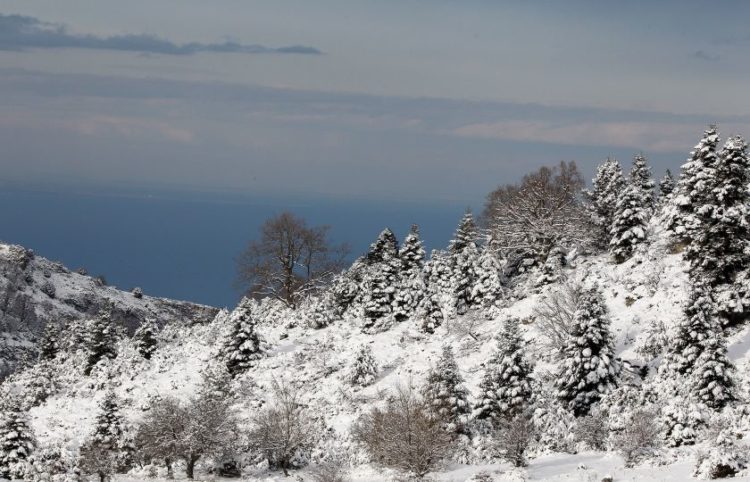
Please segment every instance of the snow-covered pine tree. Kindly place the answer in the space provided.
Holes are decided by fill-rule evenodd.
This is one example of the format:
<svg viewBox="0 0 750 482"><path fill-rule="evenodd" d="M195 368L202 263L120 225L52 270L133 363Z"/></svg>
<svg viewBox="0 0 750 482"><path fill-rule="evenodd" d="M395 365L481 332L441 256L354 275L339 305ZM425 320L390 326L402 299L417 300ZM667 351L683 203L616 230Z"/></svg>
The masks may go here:
<svg viewBox="0 0 750 482"><path fill-rule="evenodd" d="M101 451L110 453L115 463L116 467L124 469L131 464L134 449L127 438L124 428L124 421L120 411L117 397L113 391L107 392L99 405L99 409L89 443L96 445Z"/></svg>
<svg viewBox="0 0 750 482"><path fill-rule="evenodd" d="M653 199L648 199L647 195L653 197L653 190L648 193L644 192L643 181L642 167L634 165L629 181L617 201L613 223L611 228L610 252L617 264L623 262L631 257L637 245L641 244L646 240L648 223L650 210L649 205L653 203Z"/></svg>
<svg viewBox="0 0 750 482"><path fill-rule="evenodd" d="M703 342L702 353L698 358L692 372L690 384L696 398L710 408L717 410L723 408L730 402L736 399L735 392L735 385L733 379L734 366L728 357L725 337L722 329L718 325L711 331Z"/></svg>
<svg viewBox="0 0 750 482"><path fill-rule="evenodd" d="M701 196L703 192L700 186L713 176L712 170L717 159L717 146L720 140L716 127L712 125L704 133L703 137L691 153L691 158L681 167L681 175L674 192L671 201L666 208L667 229L674 242L684 244L689 242L692 238L692 231L696 226L695 212L705 203Z"/></svg>
<svg viewBox="0 0 750 482"><path fill-rule="evenodd" d="M420 329L426 333L431 334L435 332L436 328L442 325L444 320L444 314L442 309L440 299L441 297L438 292L428 291L426 295L423 297L417 310L417 319L420 324Z"/></svg>
<svg viewBox="0 0 750 482"><path fill-rule="evenodd" d="M709 289L700 283L694 283L691 288L690 299L684 310L684 316L680 319L675 332L668 342L667 349L659 371L669 379L675 374L684 376L690 375L703 351L705 341L719 328L715 318L715 304Z"/></svg>
<svg viewBox="0 0 750 482"><path fill-rule="evenodd" d="M230 331L224 343L223 354L227 369L232 376L236 376L244 372L253 366L257 360L261 359L264 355L264 349L262 340L256 331L256 323L252 315L248 309L239 309L230 319L231 326Z"/></svg>
<svg viewBox="0 0 750 482"><path fill-rule="evenodd" d="M358 351L355 360L351 367L347 379L352 385L364 387L373 383L378 372L378 367L371 348L369 345L362 345Z"/></svg>
<svg viewBox="0 0 750 482"><path fill-rule="evenodd" d="M598 166L596 174L592 182L592 189L584 192L587 199L587 207L592 223L596 229L595 240L597 245L605 250L611 238L610 233L614 218L617 200L621 194L625 184L622 168L617 160L609 158Z"/></svg>
<svg viewBox="0 0 750 482"><path fill-rule="evenodd" d="M436 364L429 372L424 389L424 395L426 403L439 419L443 421L446 430L454 432L461 432L464 427L464 418L471 412L468 400L468 392L464 384L464 380L460 373L451 346L446 344L442 349L442 353Z"/></svg>
<svg viewBox="0 0 750 482"><path fill-rule="evenodd" d="M694 185L693 191L701 203L693 213L696 222L692 234L692 239L685 252L685 258L690 262L690 272L693 278L708 283L711 288L719 284L734 282L735 273L747 267L750 256L750 228L748 210L750 195L748 188L750 181L750 162L747 151L747 143L739 136L729 138L713 164L709 174Z"/></svg>
<svg viewBox="0 0 750 482"><path fill-rule="evenodd" d="M472 290L472 302L481 306L486 309L493 307L502 298L503 290L501 279L501 266L491 245L491 241L488 241L482 249L479 256L476 268L477 279Z"/></svg>
<svg viewBox="0 0 750 482"><path fill-rule="evenodd" d="M133 341L136 348L143 358L149 361L152 355L156 350L157 346L156 334L158 333L158 326L155 319L152 317L147 317L140 325L133 335Z"/></svg>
<svg viewBox="0 0 750 482"><path fill-rule="evenodd" d="M486 365L484 376L480 385L480 396L474 411L475 418L491 420L496 425L500 420L513 418L530 405L532 396L531 379L532 368L527 361L524 355L524 349L519 330L519 321L515 318L509 318L504 321L503 330L498 337L497 349Z"/></svg>
<svg viewBox="0 0 750 482"><path fill-rule="evenodd" d="M553 247L550 251L544 264L541 269L541 273L536 282L537 286L542 286L556 282L559 280L566 262L565 250L559 247Z"/></svg>
<svg viewBox="0 0 750 482"><path fill-rule="evenodd" d="M472 289L476 282L477 277L476 268L478 263L479 253L476 243L477 229L471 212L467 212L463 217L457 228L454 238L450 243L449 250L451 256L452 274L456 313L463 314L467 311L472 302Z"/></svg>
<svg viewBox="0 0 750 482"><path fill-rule="evenodd" d="M597 286L585 290L581 295L578 307L574 313L570 336L562 350L563 359L555 381L557 395L576 416L586 415L592 405L611 389L616 386L619 373L619 364L614 357L614 349L612 337L609 329L610 323L605 303Z"/></svg>
<svg viewBox="0 0 750 482"><path fill-rule="evenodd" d="M655 186L655 182L652 175L650 166L648 164L646 158L642 155L636 155L633 160L633 164L631 169L629 182L639 187L643 197L643 207L649 211L653 209L654 204Z"/></svg>
<svg viewBox="0 0 750 482"><path fill-rule="evenodd" d="M406 237L399 252L401 267L399 289L395 297L394 317L398 321L402 321L412 316L415 312L425 292L425 284L423 278L425 251L419 235L419 228L415 223Z"/></svg>
<svg viewBox="0 0 750 482"><path fill-rule="evenodd" d="M47 361L52 360L56 357L60 347L59 344L59 332L57 327L51 322L46 323L39 346L39 361Z"/></svg>
<svg viewBox="0 0 750 482"><path fill-rule="evenodd" d="M676 183L670 169L667 169L663 178L659 182L659 198L662 203L667 201L673 193L676 187Z"/></svg>
<svg viewBox="0 0 750 482"><path fill-rule="evenodd" d="M116 349L117 337L117 333L116 328L112 319L112 312L111 307L106 307L99 312L99 316L90 321L88 325L88 331L85 342L88 353L87 362L84 372L87 376L96 364L105 358L114 359L117 355Z"/></svg>
<svg viewBox="0 0 750 482"><path fill-rule="evenodd" d="M380 331L388 328L391 324L394 301L401 268L398 253L398 245L395 234L387 228L380 233L377 239L371 246L366 256L367 265L363 287L364 296L363 305L366 321L364 329L371 332Z"/></svg>
<svg viewBox="0 0 750 482"><path fill-rule="evenodd" d="M424 272L424 278L427 290L447 298L454 299L454 294L452 288L452 278L451 259L448 252L437 250L432 250L430 260L425 263ZM456 304L452 302L451 306Z"/></svg>
<svg viewBox="0 0 750 482"><path fill-rule="evenodd" d="M34 435L26 416L20 409L17 404L12 403L3 407L0 416L0 477L11 480L25 477L27 460L35 449L36 443Z"/></svg>

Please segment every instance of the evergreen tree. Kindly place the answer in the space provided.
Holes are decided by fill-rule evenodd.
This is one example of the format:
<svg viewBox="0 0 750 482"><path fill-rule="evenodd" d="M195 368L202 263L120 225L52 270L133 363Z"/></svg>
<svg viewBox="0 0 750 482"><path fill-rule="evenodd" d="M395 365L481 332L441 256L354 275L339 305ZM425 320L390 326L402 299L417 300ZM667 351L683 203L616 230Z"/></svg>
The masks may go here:
<svg viewBox="0 0 750 482"><path fill-rule="evenodd" d="M426 333L431 334L435 332L436 328L442 325L444 320L444 313L443 313L440 301L440 295L436 292L430 290L422 299L417 311L417 317L420 322L420 329Z"/></svg>
<svg viewBox="0 0 750 482"><path fill-rule="evenodd" d="M425 251L419 235L419 229L417 225L412 225L411 231L406 237L399 253L401 265L400 280L400 286L395 298L394 318L398 321L403 321L414 314L424 294L425 288L423 277Z"/></svg>
<svg viewBox="0 0 750 482"><path fill-rule="evenodd" d="M614 220L611 230L610 252L616 263L624 262L632 256L635 248L646 240L647 235L648 211L645 205L643 193L638 185L630 181L617 202Z"/></svg>
<svg viewBox="0 0 750 482"><path fill-rule="evenodd" d="M353 385L365 387L372 384L377 376L378 370L377 364L371 349L370 345L364 345L358 350L357 355L351 368L348 377L349 382Z"/></svg>
<svg viewBox="0 0 750 482"><path fill-rule="evenodd" d="M495 424L503 419L510 419L519 414L529 405L532 393L531 384L531 378L532 368L525 358L523 344L519 331L518 319L510 318L505 321L503 330L498 339L497 349L485 367L485 373L480 386L481 395L475 407L474 416L480 419L489 419Z"/></svg>
<svg viewBox="0 0 750 482"><path fill-rule="evenodd" d="M541 274L537 281L537 286L543 286L552 283L557 282L560 278L563 268L566 263L565 251L559 247L553 247L550 251L541 270Z"/></svg>
<svg viewBox="0 0 750 482"><path fill-rule="evenodd" d="M616 385L619 372L619 365L614 357L614 347L609 327L610 323L605 303L597 286L582 292L578 306L574 314L570 335L562 350L563 359L555 384L558 396L576 416L586 415L593 404L600 400L602 396Z"/></svg>
<svg viewBox="0 0 750 482"><path fill-rule="evenodd" d="M451 258L445 251L433 250L429 261L425 264L424 271L424 277L427 288L430 292L436 293L453 299L454 295L452 287L452 279Z"/></svg>
<svg viewBox="0 0 750 482"><path fill-rule="evenodd" d="M366 320L365 331L380 331L390 327L397 285L401 268L398 253L398 246L394 233L389 229L385 229L371 247L366 257L367 267L365 274L363 307Z"/></svg>
<svg viewBox="0 0 750 482"><path fill-rule="evenodd" d="M453 291L455 298L455 306L457 314L465 314L472 301L472 289L476 282L477 277L476 270L479 255L476 243L476 226L471 213L467 212L462 219L456 231L454 239L450 242L449 249L451 258L453 281Z"/></svg>
<svg viewBox="0 0 750 482"><path fill-rule="evenodd" d="M716 313L716 307L709 288L697 283L693 288L689 304L685 309L685 316L679 324L675 337L671 340L663 363L662 374L666 376L681 375L687 377L692 395L698 400L713 408L721 408L734 398L734 385L731 375L734 368L727 356L726 342L724 334Z"/></svg>
<svg viewBox="0 0 750 482"><path fill-rule="evenodd" d="M460 373L450 345L444 345L441 356L428 375L425 388L425 401L431 409L444 423L447 430L460 433L463 429L463 418L469 414L468 393L464 385L464 381Z"/></svg>
<svg viewBox="0 0 750 482"><path fill-rule="evenodd" d="M41 340L39 344L39 361L47 361L52 360L57 356L59 349L59 332L56 326L50 322L46 323Z"/></svg>
<svg viewBox="0 0 750 482"><path fill-rule="evenodd" d="M598 166L596 175L592 182L593 186L591 190L584 193L588 201L588 211L596 231L595 238L596 244L602 248L606 248L611 238L610 233L614 219L617 201L625 185L625 181L622 169L618 161L614 159L608 159Z"/></svg>
<svg viewBox="0 0 750 482"><path fill-rule="evenodd" d="M708 339L713 336L719 327L715 319L715 304L709 289L700 284L693 284L689 302L685 308L685 316L680 320L675 334L669 342L663 362L660 368L665 375L670 377L674 374L683 375L690 375L702 354L704 345Z"/></svg>
<svg viewBox="0 0 750 482"><path fill-rule="evenodd" d="M12 404L4 407L0 416L0 478L11 479L22 479L26 473L26 463L35 448L36 444L33 432L28 423L27 417L16 404Z"/></svg>
<svg viewBox="0 0 750 482"><path fill-rule="evenodd" d="M670 170L667 169L663 178L659 182L659 186L660 200L664 201L668 200L676 188L676 184L673 176Z"/></svg>
<svg viewBox="0 0 750 482"><path fill-rule="evenodd" d="M116 328L112 319L112 312L111 307L106 307L100 312L99 316L89 322L86 344L88 352L87 363L84 373L89 375L94 366L105 358L112 359L116 358L117 354L116 350L117 336Z"/></svg>
<svg viewBox="0 0 750 482"><path fill-rule="evenodd" d="M713 176L712 172L717 158L717 146L720 140L715 126L709 126L700 142L691 153L690 159L682 166L681 175L666 212L667 228L674 241L687 244L692 238L692 230L696 228L697 222L695 215L696 211L704 204L702 184Z"/></svg>
<svg viewBox="0 0 750 482"><path fill-rule="evenodd" d="M684 255L690 264L690 272L693 278L706 282L711 286L733 282L737 272L745 268L750 260L750 229L748 211L750 200L748 185L750 181L750 162L747 151L747 144L740 136L729 138L713 164L713 168L700 183L696 183L693 192L701 202L693 213L696 222L692 234L692 238Z"/></svg>
<svg viewBox="0 0 750 482"><path fill-rule="evenodd" d="M157 345L156 335L158 331L158 327L155 319L151 317L147 317L140 325L133 335L133 341L137 350L146 360L150 360L152 354L156 351Z"/></svg>
<svg viewBox="0 0 750 482"><path fill-rule="evenodd" d="M643 201L643 207L647 210L652 210L654 205L655 183L652 176L651 169L648 165L646 158L641 155L636 155L633 160L633 165L631 169L629 182L639 188L641 192Z"/></svg>
<svg viewBox="0 0 750 482"><path fill-rule="evenodd" d="M486 309L495 306L502 296L503 290L501 279L501 267L496 255L491 247L491 242L488 242L482 249L478 259L476 270L477 279L472 290L472 303L480 305Z"/></svg>
<svg viewBox="0 0 750 482"><path fill-rule="evenodd" d="M264 351L262 340L256 331L256 323L253 316L247 309L241 308L230 318L231 326L229 335L225 341L223 353L227 369L233 377L242 373L254 366L255 362L263 357Z"/></svg>
<svg viewBox="0 0 750 482"><path fill-rule="evenodd" d="M99 411L96 418L93 433L88 443L97 447L100 451L108 453L115 463L115 467L122 470L126 469L131 464L134 448L126 435L124 428L124 421L119 408L119 404L116 395L111 391L106 393L99 405Z"/></svg>

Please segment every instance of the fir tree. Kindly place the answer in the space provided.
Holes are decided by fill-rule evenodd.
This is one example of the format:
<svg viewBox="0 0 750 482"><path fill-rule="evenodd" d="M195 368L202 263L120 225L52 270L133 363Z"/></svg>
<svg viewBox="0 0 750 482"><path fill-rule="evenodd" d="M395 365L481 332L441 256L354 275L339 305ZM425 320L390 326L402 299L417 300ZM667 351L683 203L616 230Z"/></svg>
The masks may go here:
<svg viewBox="0 0 750 482"><path fill-rule="evenodd" d="M465 314L472 301L472 289L476 282L477 277L476 270L479 255L476 243L476 226L471 213L467 212L462 219L456 231L454 239L450 242L449 249L451 257L453 284L453 291L455 298L455 306L457 314Z"/></svg>
<svg viewBox="0 0 750 482"><path fill-rule="evenodd" d="M401 267L398 252L398 246L394 233L389 229L385 229L371 247L366 257L367 263L367 268L365 272L363 309L366 320L365 331L380 331L389 327L392 314L398 280Z"/></svg>
<svg viewBox="0 0 750 482"><path fill-rule="evenodd" d="M729 138L713 164L713 168L700 183L696 183L693 191L701 203L694 210L695 226L692 232L692 238L684 256L689 262L692 277L713 286L734 281L735 274L746 266L750 260L750 228L748 216L750 172L750 160L747 153L747 144L740 136Z"/></svg>
<svg viewBox="0 0 750 482"><path fill-rule="evenodd" d="M668 200L673 193L676 187L676 184L673 176L670 170L667 169L663 178L659 182L659 188L660 200L664 201Z"/></svg>
<svg viewBox="0 0 750 482"><path fill-rule="evenodd" d="M84 374L89 375L94 366L104 359L112 359L116 358L117 354L116 350L117 336L116 328L112 319L112 312L111 307L107 307L100 312L98 317L90 321L88 328L89 331L86 340L86 344L88 352L87 365Z"/></svg>
<svg viewBox="0 0 750 482"><path fill-rule="evenodd" d="M227 369L232 376L236 376L244 372L253 366L257 360L261 359L264 354L264 350L261 338L256 331L256 325L253 315L246 309L239 309L238 313L234 314L229 335L225 341L223 353Z"/></svg>
<svg viewBox="0 0 750 482"><path fill-rule="evenodd" d="M666 354L660 369L666 376L679 375L690 375L702 354L704 346L707 340L714 335L719 326L715 318L715 304L710 290L700 284L693 284L690 299L685 309L684 317L680 320L675 334L669 342Z"/></svg>
<svg viewBox="0 0 750 482"><path fill-rule="evenodd" d="M682 166L681 175L666 212L667 228L674 241L681 243L688 243L692 238L692 230L696 228L697 222L695 215L696 211L704 204L702 185L713 176L712 172L717 158L717 146L720 140L715 126L709 126L700 142L691 153L690 159Z"/></svg>
<svg viewBox="0 0 750 482"><path fill-rule="evenodd" d="M425 264L424 271L424 277L426 286L429 291L452 298L453 300L454 295L452 287L452 277L451 260L449 254L443 251L433 250L429 261Z"/></svg>
<svg viewBox="0 0 750 482"><path fill-rule="evenodd" d="M156 350L157 346L156 335L158 331L158 327L155 319L151 317L147 317L140 325L133 335L133 341L136 348L143 358L149 361L152 355Z"/></svg>
<svg viewBox="0 0 750 482"><path fill-rule="evenodd" d="M59 349L59 332L56 326L50 322L46 323L39 346L39 361L47 361L52 360L57 356Z"/></svg>
<svg viewBox="0 0 750 482"><path fill-rule="evenodd" d="M402 321L413 315L424 295L425 287L423 276L425 252L422 241L419 236L419 229L417 225L412 225L411 231L406 237L399 253L401 267L399 289L395 298L394 318L398 321Z"/></svg>
<svg viewBox="0 0 750 482"><path fill-rule="evenodd" d="M468 393L464 385L464 381L460 373L450 345L443 345L442 355L428 375L425 388L425 400L431 409L444 423L447 430L460 433L463 429L463 418L469 414Z"/></svg>
<svg viewBox="0 0 750 482"><path fill-rule="evenodd" d="M624 262L632 256L635 248L646 240L647 235L648 211L644 204L644 197L640 187L631 182L626 187L618 200L613 223L611 230L610 252L616 263Z"/></svg>
<svg viewBox="0 0 750 482"><path fill-rule="evenodd" d="M734 368L727 356L725 335L717 317L715 303L707 286L696 283L693 287L689 304L685 309L685 316L678 325L675 337L671 340L663 363L662 374L666 376L681 375L687 378L692 396L697 400L712 408L721 408L734 399L732 373Z"/></svg>
<svg viewBox="0 0 750 482"><path fill-rule="evenodd" d="M36 445L34 434L28 423L26 415L22 413L17 405L12 404L5 407L0 415L0 478L11 479L22 479L26 473L26 464Z"/></svg>
<svg viewBox="0 0 750 482"><path fill-rule="evenodd" d="M537 286L543 286L552 283L557 282L560 278L563 268L566 263L565 251L559 247L553 247L550 251L541 270L541 274L537 281Z"/></svg>
<svg viewBox="0 0 750 482"><path fill-rule="evenodd" d="M519 331L518 319L510 318L505 321L503 330L498 339L498 345L496 351L486 365L484 376L480 385L481 394L475 407L474 416L480 419L489 419L495 424L503 419L509 419L521 413L530 403L532 393L531 384L531 375L532 369L525 358L523 344Z"/></svg>
<svg viewBox="0 0 750 482"><path fill-rule="evenodd" d="M614 347L609 327L610 323L605 303L597 286L583 292L574 315L570 335L562 350L563 359L555 384L558 396L576 416L586 415L592 405L611 389L616 386L619 369L618 364L614 357Z"/></svg>
<svg viewBox="0 0 750 482"><path fill-rule="evenodd" d="M486 309L495 306L502 296L503 290L501 279L501 267L496 255L491 247L491 242L488 242L482 249L477 263L476 272L477 278L472 291L472 303L480 305Z"/></svg>
<svg viewBox="0 0 750 482"><path fill-rule="evenodd" d="M633 160L633 165L631 169L629 182L639 188L642 195L643 203L643 207L647 210L652 210L654 205L655 183L653 179L650 167L648 166L646 158L641 155L636 155Z"/></svg>
<svg viewBox="0 0 750 482"><path fill-rule="evenodd" d="M625 181L622 169L618 161L614 159L608 159L598 167L596 175L592 182L593 186L592 190L584 192L588 202L588 211L596 231L595 239L598 246L602 248L606 248L611 238L610 233L614 219L617 201L625 185Z"/></svg>
<svg viewBox="0 0 750 482"><path fill-rule="evenodd" d="M423 297L417 311L417 317L420 322L420 327L423 332L430 334L434 333L437 328L443 324L444 318L444 314L441 306L439 293L432 291L428 291L427 295Z"/></svg>
<svg viewBox="0 0 750 482"><path fill-rule="evenodd" d="M348 376L349 382L353 385L364 387L373 383L378 372L378 368L371 347L368 345L363 345L358 351L355 359Z"/></svg>
<svg viewBox="0 0 750 482"><path fill-rule="evenodd" d="M130 465L134 450L130 442L126 436L123 418L120 412L118 401L116 395L111 391L106 394L99 405L99 409L94 426L94 431L88 443L95 445L100 450L108 453L115 462L115 466L120 469L124 469Z"/></svg>

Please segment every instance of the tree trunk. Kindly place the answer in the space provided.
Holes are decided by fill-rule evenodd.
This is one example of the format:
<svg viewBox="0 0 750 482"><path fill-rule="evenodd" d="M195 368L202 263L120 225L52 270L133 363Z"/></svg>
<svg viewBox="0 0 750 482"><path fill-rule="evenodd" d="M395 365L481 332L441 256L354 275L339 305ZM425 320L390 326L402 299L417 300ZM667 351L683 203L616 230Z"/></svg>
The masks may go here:
<svg viewBox="0 0 750 482"><path fill-rule="evenodd" d="M285 477L288 477L289 475L287 468L287 466L288 464L286 459L282 459L281 464L283 472Z"/></svg>
<svg viewBox="0 0 750 482"><path fill-rule="evenodd" d="M186 459L186 472L187 478L192 480L194 477L194 470L195 464L199 458L198 456L194 455L189 455Z"/></svg>
<svg viewBox="0 0 750 482"><path fill-rule="evenodd" d="M174 474L172 464L172 460L169 458L165 458L165 463L167 470L167 479L174 479Z"/></svg>

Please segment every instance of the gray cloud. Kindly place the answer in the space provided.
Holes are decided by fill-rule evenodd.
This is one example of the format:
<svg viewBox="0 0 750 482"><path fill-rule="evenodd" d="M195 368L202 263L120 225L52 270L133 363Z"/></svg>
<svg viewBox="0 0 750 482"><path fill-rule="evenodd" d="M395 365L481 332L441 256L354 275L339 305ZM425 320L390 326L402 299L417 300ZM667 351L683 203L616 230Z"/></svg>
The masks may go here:
<svg viewBox="0 0 750 482"><path fill-rule="evenodd" d="M132 34L103 37L92 35L82 35L70 33L64 25L44 22L33 17L17 15L0 15L0 50L11 50L71 48L84 49L126 51L153 54L178 55L190 55L203 52L258 54L294 54L319 55L323 52L311 46L296 45L273 48L257 44L246 45L235 42L211 43L201 43L195 42L179 44L155 36L142 34Z"/></svg>
<svg viewBox="0 0 750 482"><path fill-rule="evenodd" d="M712 54L702 50L698 50L689 55L690 57L699 60L711 62L715 62L720 60L720 56L717 54Z"/></svg>

